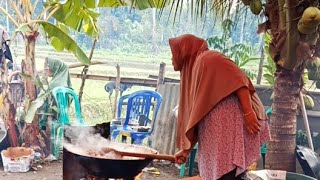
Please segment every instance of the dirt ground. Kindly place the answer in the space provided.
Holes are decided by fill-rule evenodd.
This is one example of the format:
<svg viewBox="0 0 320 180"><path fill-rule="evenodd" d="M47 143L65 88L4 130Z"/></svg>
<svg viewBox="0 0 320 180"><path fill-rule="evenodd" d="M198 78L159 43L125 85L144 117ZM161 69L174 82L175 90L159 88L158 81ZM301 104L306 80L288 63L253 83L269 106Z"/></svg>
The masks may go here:
<svg viewBox="0 0 320 180"><path fill-rule="evenodd" d="M50 163L42 164L40 164L42 165L37 167L37 170L31 170L25 173L13 173L5 172L4 173L2 165L0 168L0 179L3 180L62 180L62 164L63 164L61 160L57 161L55 161Z"/></svg>
<svg viewBox="0 0 320 180"><path fill-rule="evenodd" d="M173 164L172 163L170 164L158 162L154 162L153 165L154 166L150 165L148 166L153 167L159 170L160 174L161 175L157 175L153 173L149 172L144 172L142 176L141 175L141 180L177 180L179 177L179 169ZM193 170L193 175L198 175L198 169L195 167ZM187 168L185 172L186 174L187 172Z"/></svg>
<svg viewBox="0 0 320 180"><path fill-rule="evenodd" d="M28 172L24 173L11 173L5 172L3 171L3 167L0 167L0 179L3 180L62 180L62 164L63 164L61 160L57 161L45 164L41 164L41 167L38 167L37 170L32 170ZM160 174L156 174L154 170L150 171L143 171L142 176L141 175L140 180L178 180L179 170L174 164L170 164L161 162L153 162L155 163L149 165L147 169L152 167L156 169L157 169ZM195 168L194 173L195 176L198 173L197 168Z"/></svg>

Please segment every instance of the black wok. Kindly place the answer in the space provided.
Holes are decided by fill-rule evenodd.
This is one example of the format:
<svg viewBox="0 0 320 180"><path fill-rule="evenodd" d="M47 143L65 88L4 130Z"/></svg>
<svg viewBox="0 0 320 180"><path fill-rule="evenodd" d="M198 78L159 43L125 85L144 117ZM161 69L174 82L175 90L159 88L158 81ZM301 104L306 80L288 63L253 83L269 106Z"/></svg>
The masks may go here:
<svg viewBox="0 0 320 180"><path fill-rule="evenodd" d="M65 147L63 149L63 180L69 180L85 178L90 175L107 178L117 178L132 179L140 173L144 167L146 167L153 159L145 159L141 158L137 159L108 159L81 155ZM66 126L65 128L65 142L68 142L72 139L76 138L77 131L79 134L79 126ZM87 129L92 127L80 127L80 131ZM157 151L150 148L147 148L155 153ZM96 133L102 133L96 131L98 128L94 127ZM68 137L66 137L66 134L68 134Z"/></svg>
<svg viewBox="0 0 320 180"><path fill-rule="evenodd" d="M83 167L86 172L87 170L87 174L90 175L107 178L119 178L132 179L139 174L142 170L144 168L153 160L151 159L146 159L124 160L120 160L108 159L98 158L80 155L75 153L71 152L65 148L64 149L64 155L73 156L74 160L75 160Z"/></svg>

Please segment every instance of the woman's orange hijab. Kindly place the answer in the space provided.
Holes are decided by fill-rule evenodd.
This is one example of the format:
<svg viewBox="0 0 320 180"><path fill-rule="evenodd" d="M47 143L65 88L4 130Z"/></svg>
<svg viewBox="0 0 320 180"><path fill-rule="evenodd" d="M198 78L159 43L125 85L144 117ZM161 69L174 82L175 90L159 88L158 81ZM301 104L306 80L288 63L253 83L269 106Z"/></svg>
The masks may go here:
<svg viewBox="0 0 320 180"><path fill-rule="evenodd" d="M207 41L190 34L186 34L168 40L172 51L172 62L175 71L180 71L180 92L178 116L177 137L177 147L181 149L190 149L192 140L197 140L197 133L195 132L197 123L202 120L209 111L220 101L240 88L244 86L248 87L252 95L252 100L253 108L257 114L258 118L265 121L267 118L264 112L264 108L260 100L256 94L253 86L249 78L237 67L235 63L221 53L214 51L208 49Z"/></svg>

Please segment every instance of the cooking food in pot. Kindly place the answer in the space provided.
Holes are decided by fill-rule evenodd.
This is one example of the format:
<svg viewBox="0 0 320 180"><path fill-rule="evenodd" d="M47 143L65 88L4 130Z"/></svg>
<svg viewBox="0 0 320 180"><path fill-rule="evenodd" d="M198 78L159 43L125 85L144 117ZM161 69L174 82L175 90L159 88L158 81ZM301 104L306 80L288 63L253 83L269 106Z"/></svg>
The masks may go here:
<svg viewBox="0 0 320 180"><path fill-rule="evenodd" d="M150 154L154 154L157 152L147 147L140 146L128 144L111 142L110 141L106 141L107 143L103 146L97 147L99 146L93 146L83 147L75 145L69 144L68 143L63 146L69 151L83 156L84 156L107 159L124 160L133 160L142 159L144 158L138 157L124 156L119 152L130 152L135 153Z"/></svg>

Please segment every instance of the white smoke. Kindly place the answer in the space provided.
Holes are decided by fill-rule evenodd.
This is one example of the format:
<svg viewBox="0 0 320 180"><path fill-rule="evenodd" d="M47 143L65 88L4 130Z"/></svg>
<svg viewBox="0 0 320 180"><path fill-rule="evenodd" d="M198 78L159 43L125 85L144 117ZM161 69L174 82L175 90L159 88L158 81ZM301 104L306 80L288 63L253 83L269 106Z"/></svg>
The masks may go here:
<svg viewBox="0 0 320 180"><path fill-rule="evenodd" d="M140 146L128 144L123 143L113 142L103 137L99 134L95 133L95 129L92 127L71 126L66 126L65 130L65 134L64 147L69 151L81 155L100 158L111 159L138 159L134 157L123 157L117 153L113 151L106 152L105 149L114 149L117 151L135 152L146 153L154 153L154 151L147 147Z"/></svg>

